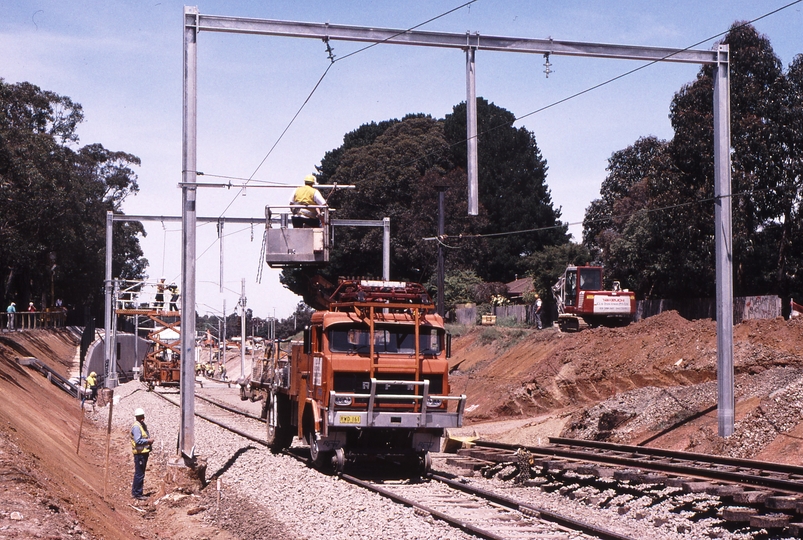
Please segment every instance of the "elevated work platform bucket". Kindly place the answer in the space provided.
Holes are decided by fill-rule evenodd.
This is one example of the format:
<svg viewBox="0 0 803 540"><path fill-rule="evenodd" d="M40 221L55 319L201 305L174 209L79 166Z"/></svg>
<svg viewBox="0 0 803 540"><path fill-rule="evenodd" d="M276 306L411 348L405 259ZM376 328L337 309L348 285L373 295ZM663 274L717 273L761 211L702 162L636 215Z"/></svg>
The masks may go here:
<svg viewBox="0 0 803 540"><path fill-rule="evenodd" d="M296 228L292 227L293 206L284 206L282 207L266 207L266 263L271 267L322 265L328 263L329 257L328 206L308 206L318 210L320 217L320 227Z"/></svg>

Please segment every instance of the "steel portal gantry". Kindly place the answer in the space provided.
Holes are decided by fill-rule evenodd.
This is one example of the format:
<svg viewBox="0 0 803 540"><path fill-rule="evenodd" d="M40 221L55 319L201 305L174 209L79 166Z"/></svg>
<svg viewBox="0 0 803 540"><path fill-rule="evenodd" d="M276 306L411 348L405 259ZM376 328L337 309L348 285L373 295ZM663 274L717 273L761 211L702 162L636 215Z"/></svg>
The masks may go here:
<svg viewBox="0 0 803 540"><path fill-rule="evenodd" d="M717 292L718 416L720 437L733 434L734 414L733 375L732 279L729 48L722 43L713 51L604 44L499 36L483 36L478 33L452 33L350 26L325 23L297 22L201 14L196 6L184 6L184 69L182 221L184 257L182 264L184 308L194 306L195 256L195 212L196 190L193 186L197 163L197 39L199 32L219 32L361 42L463 49L466 53L468 176L468 214L478 214L475 60L477 50L553 55L640 60L655 62L675 62L713 65L714 69L714 115L715 227ZM183 358L190 358L195 344L182 341ZM181 436L180 447L184 454L193 446ZM194 335L194 320L190 332L184 332L181 336Z"/></svg>

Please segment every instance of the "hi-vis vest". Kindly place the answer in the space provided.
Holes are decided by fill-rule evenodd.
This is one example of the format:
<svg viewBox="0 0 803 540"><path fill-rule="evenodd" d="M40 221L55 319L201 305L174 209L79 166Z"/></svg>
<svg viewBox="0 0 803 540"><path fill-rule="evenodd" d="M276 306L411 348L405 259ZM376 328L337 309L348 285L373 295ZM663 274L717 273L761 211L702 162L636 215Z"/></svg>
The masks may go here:
<svg viewBox="0 0 803 540"><path fill-rule="evenodd" d="M146 444L141 445L137 445L135 441L132 427L130 434L131 446L132 444L132 450L134 454L142 454L150 452L150 446ZM146 430L142 424L138 421L134 423L134 427L139 427L141 434L141 438L148 439L148 434Z"/></svg>
<svg viewBox="0 0 803 540"><path fill-rule="evenodd" d="M308 185L304 185L297 188L294 194L293 200L293 204L302 205L314 205L315 203L314 198L317 191L316 189ZM300 209L295 209L297 214L303 217L312 218L317 217L317 209L302 208Z"/></svg>

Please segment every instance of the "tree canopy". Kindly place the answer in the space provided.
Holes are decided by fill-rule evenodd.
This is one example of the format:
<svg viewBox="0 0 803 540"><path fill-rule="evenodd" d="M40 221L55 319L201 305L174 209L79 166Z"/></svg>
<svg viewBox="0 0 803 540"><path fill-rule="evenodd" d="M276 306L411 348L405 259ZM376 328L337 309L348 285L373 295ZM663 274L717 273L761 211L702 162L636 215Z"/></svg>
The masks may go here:
<svg viewBox="0 0 803 540"><path fill-rule="evenodd" d="M43 90L29 83L7 84L0 78L0 261L3 301L32 302L40 309L53 305L56 298L75 309L81 318L87 312L102 313L105 246L105 223L107 211L119 212L121 204L127 196L138 191L136 176L131 167L141 164L139 158L124 152L107 150L100 143L78 147L77 127L83 119L82 107L67 97ZM141 278L146 265L137 235L145 233L139 223L117 224L113 232L113 275L132 279ZM52 285L55 299L50 295Z"/></svg>
<svg viewBox="0 0 803 540"><path fill-rule="evenodd" d="M388 216L391 221L391 278L432 283L437 267L437 243L422 238L436 236L438 231L438 192L443 189L445 199L446 271L473 270L485 281L504 282L526 271L522 258L545 246L567 241L566 229L559 222L560 211L552 208L551 196L545 182L547 169L532 133L522 128L512 128L515 115L478 97L480 179L479 216L467 216L467 201L465 104L460 104L443 120L420 114L364 125L345 135L343 145L325 154L318 171L318 183L356 184L357 190L336 191L330 196L329 205L337 210L337 218L379 220ZM337 228L329 266L319 269L292 269L283 271L282 282L312 305L317 305L312 277L319 274L333 284L341 276L380 276L382 269L382 231L377 228ZM482 234L538 229L544 227L552 229L489 239Z"/></svg>
<svg viewBox="0 0 803 540"><path fill-rule="evenodd" d="M623 283L643 298L712 296L714 292L713 105L713 67L702 67L695 80L679 89L669 107L674 136L669 142L643 136L631 146L612 155L599 197L587 209L584 222L584 243ZM736 22L723 41L730 46L732 181L734 288L737 295L772 294L789 295L803 290L797 275L803 251L799 216L802 192L801 156L803 87L801 83L803 63L798 55L785 73L766 36L760 35L750 24Z"/></svg>

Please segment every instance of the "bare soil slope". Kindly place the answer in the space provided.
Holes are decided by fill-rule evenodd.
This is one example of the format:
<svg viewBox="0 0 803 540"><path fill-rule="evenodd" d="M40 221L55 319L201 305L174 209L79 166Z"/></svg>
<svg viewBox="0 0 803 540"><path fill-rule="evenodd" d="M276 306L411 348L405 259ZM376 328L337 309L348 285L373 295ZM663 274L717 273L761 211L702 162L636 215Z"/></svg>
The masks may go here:
<svg viewBox="0 0 803 540"><path fill-rule="evenodd" d="M474 329L453 341L452 392L468 394L467 425L460 433L525 444L545 443L548 436L565 436L606 440L799 464L803 455L803 320L752 321L735 326L734 355L736 378L736 432L728 438L718 437L716 373L716 324L712 321L687 321L672 311L621 329L598 328L565 335L553 329L540 331L490 327ZM128 492L133 468L126 433L111 431L109 476L104 497L105 434L104 408L86 416L79 454L75 454L82 414L78 403L34 371L17 365L16 357L35 356L66 374L78 343L68 332L41 331L0 335L0 538L232 538L229 534L209 526L195 514L203 509L169 505L133 505ZM156 492L162 472L156 462L146 477L146 491ZM201 498L197 505L214 504Z"/></svg>
<svg viewBox="0 0 803 540"><path fill-rule="evenodd" d="M451 361L453 393L468 394L468 430L510 442L537 444L549 436L579 437L636 444L648 441L650 445L701 452L710 452L777 461L800 462L803 425L799 425L803 379L803 321L782 319L745 322L734 327L734 360L736 383L736 432L726 439L718 438L716 372L716 322L709 320L689 321L670 311L620 329L599 328L564 334L552 328L542 331L481 327L456 340Z"/></svg>
<svg viewBox="0 0 803 540"><path fill-rule="evenodd" d="M88 418L81 424L82 411L79 402L52 384L41 374L17 363L17 357L35 356L66 375L78 345L76 338L66 331L41 330L0 335L0 539L11 538L85 538L120 539L143 538L231 538L225 534L210 529L189 515L186 508L177 508L164 504L159 508L131 504L130 489L133 471L130 448L126 433L112 432L110 436L108 478L105 478L107 408L98 408L96 415L104 419L98 427ZM146 491L161 474L152 470L146 478ZM80 452L77 454L79 429L81 433ZM191 531L187 537L179 533L182 529Z"/></svg>

